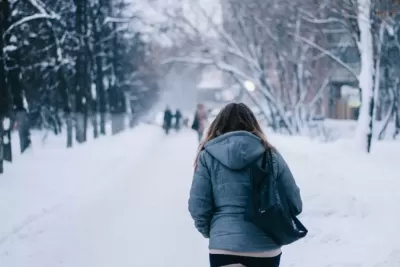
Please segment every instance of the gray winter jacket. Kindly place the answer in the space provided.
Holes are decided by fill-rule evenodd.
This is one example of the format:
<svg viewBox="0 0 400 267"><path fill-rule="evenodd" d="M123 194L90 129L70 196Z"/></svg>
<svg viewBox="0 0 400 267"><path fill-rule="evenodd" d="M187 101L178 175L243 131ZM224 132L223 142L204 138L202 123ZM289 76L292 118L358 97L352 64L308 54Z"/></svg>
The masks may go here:
<svg viewBox="0 0 400 267"><path fill-rule="evenodd" d="M280 248L267 235L250 222L244 221L244 212L248 196L250 192L250 180L248 171L245 167L259 159L261 165L261 158L264 148L259 138L249 132L239 131L222 135L206 143L205 148L200 154L197 167L195 171L190 192L189 209L191 215L199 232L209 239L209 249L226 250L236 252L258 252L272 250ZM286 163L280 154L276 152L273 155L274 173L287 191L288 197L299 215L302 210L302 203L299 189Z"/></svg>

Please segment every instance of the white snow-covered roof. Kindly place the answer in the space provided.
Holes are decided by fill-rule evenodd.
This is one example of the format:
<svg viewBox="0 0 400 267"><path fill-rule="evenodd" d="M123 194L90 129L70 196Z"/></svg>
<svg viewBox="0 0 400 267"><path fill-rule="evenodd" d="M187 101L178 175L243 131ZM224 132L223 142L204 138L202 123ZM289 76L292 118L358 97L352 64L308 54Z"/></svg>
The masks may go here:
<svg viewBox="0 0 400 267"><path fill-rule="evenodd" d="M202 77L200 82L197 87L199 88L197 89L212 89L221 88L224 86L223 83L223 73L220 71L214 68L208 68L203 70Z"/></svg>

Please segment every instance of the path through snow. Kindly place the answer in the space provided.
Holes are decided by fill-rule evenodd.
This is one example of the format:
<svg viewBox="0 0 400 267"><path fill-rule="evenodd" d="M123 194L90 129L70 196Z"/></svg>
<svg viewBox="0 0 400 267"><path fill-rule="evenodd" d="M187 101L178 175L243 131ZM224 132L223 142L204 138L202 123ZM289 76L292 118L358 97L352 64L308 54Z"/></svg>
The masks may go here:
<svg viewBox="0 0 400 267"><path fill-rule="evenodd" d="M205 266L207 262L207 243L194 231L187 209L187 198L192 175L191 167L196 147L196 137L192 134L174 134L168 137L151 135L141 136L142 147L137 144L141 142L120 143L119 153L110 153L109 164L105 166L97 166L101 171L80 170L83 180L88 175L103 176L100 180L104 184L94 191L89 188L81 191L79 196L71 196L63 203L35 217L36 219L24 224L15 233L8 236L0 246L0 266L14 267L93 266L99 267L124 266L163 266L167 263L174 263L174 266ZM204 255L203 259L194 264L192 259L201 259L200 255ZM136 149L141 149L141 153L137 153ZM154 139L146 142L146 138ZM95 179L89 179L95 183Z"/></svg>

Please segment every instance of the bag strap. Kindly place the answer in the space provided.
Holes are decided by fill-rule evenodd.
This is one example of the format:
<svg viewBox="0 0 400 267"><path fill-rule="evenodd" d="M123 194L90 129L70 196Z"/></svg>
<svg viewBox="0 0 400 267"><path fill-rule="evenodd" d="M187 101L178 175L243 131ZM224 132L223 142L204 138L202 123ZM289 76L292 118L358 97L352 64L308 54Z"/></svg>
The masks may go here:
<svg viewBox="0 0 400 267"><path fill-rule="evenodd" d="M261 167L264 171L266 167L267 155L267 149L263 152L262 159Z"/></svg>
<svg viewBox="0 0 400 267"><path fill-rule="evenodd" d="M268 167L268 175L267 179L271 179L271 178L273 174L273 157L272 153L271 148L267 148L264 152L262 158L262 163L261 167L265 170L267 161L267 155L268 157L269 164ZM308 231L307 229L301 222L294 214L293 208L289 203L289 211L293 220L293 222L296 227L299 231L297 234L299 238L305 237L307 235Z"/></svg>
<svg viewBox="0 0 400 267"><path fill-rule="evenodd" d="M270 148L268 148L267 151L269 159L269 176L270 174L272 178L274 174L273 167L273 160L272 149Z"/></svg>
<svg viewBox="0 0 400 267"><path fill-rule="evenodd" d="M264 171L266 169L267 157L268 155L268 160L269 166L268 164L269 169L269 173L273 174L273 168L272 155L271 148L266 148L264 152L263 151L261 167Z"/></svg>

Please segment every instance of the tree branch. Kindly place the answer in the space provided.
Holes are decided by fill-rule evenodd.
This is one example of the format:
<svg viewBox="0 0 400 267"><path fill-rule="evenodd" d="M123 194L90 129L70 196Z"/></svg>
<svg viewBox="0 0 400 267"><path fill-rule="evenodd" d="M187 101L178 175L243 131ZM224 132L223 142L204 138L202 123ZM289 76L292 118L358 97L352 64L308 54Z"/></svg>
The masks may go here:
<svg viewBox="0 0 400 267"><path fill-rule="evenodd" d="M8 27L7 31L5 31L4 35L8 34L10 32L15 28L25 23L35 20L42 19L59 20L59 17L54 17L53 15L45 14L36 14L29 16L25 17L14 23Z"/></svg>
<svg viewBox="0 0 400 267"><path fill-rule="evenodd" d="M354 70L354 69L344 62L339 58L329 51L316 44L301 36L297 36L299 39L313 47L329 57L338 64L349 72L357 81L359 80L359 76Z"/></svg>

